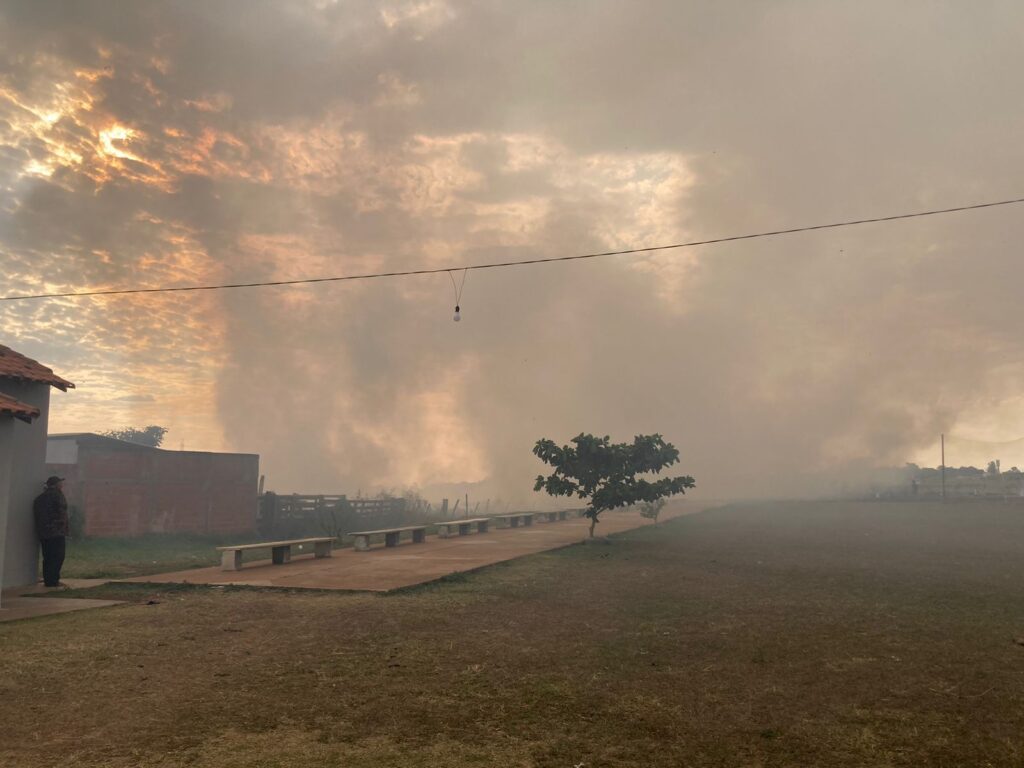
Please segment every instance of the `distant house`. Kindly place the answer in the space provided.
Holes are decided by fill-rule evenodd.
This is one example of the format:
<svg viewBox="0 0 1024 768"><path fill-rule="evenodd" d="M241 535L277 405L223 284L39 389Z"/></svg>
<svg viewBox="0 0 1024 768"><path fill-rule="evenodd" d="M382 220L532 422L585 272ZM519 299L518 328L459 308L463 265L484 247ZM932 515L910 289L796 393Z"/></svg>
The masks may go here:
<svg viewBox="0 0 1024 768"><path fill-rule="evenodd" d="M47 472L66 478L64 489L75 518L81 520L83 534L87 536L135 536L148 533L194 533L213 534L244 533L255 529L258 497L259 455L163 450L90 433L50 435L47 442L46 458Z"/></svg>
<svg viewBox="0 0 1024 768"><path fill-rule="evenodd" d="M38 548L32 512L32 501L41 492L47 475L45 463L50 387L64 391L75 386L58 376L49 368L0 344L0 459L0 509L6 505L6 515L0 510L0 585L10 587L36 583L38 567Z"/></svg>

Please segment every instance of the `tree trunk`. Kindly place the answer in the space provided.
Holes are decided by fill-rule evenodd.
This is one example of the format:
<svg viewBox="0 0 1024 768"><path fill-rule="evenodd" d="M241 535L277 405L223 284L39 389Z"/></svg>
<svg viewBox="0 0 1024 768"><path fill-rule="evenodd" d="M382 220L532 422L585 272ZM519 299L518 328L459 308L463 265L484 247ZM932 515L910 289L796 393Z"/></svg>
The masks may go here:
<svg viewBox="0 0 1024 768"><path fill-rule="evenodd" d="M591 517L591 522L589 532L590 539L594 537L594 532L595 526L597 522L597 516Z"/></svg>

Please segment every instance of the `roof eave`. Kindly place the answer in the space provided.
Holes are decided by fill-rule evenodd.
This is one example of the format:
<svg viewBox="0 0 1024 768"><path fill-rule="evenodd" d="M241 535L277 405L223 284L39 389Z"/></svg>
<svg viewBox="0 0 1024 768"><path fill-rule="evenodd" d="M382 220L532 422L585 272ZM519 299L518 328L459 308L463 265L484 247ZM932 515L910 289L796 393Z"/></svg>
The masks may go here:
<svg viewBox="0 0 1024 768"><path fill-rule="evenodd" d="M31 423L33 419L38 418L41 414L40 410L34 406L24 403L13 398L0 396L0 414L7 415L20 420L26 423Z"/></svg>
<svg viewBox="0 0 1024 768"><path fill-rule="evenodd" d="M65 392L69 389L75 389L76 387L74 383L64 380L57 376L44 378L40 377L26 376L8 375L0 374L0 379L8 379L14 381L44 384L54 387Z"/></svg>

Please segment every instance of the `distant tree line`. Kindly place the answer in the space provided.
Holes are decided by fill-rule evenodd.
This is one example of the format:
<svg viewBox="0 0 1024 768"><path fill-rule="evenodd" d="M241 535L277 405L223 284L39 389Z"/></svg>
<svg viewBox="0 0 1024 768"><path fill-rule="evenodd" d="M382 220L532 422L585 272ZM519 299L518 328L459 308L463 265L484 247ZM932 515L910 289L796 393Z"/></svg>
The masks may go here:
<svg viewBox="0 0 1024 768"><path fill-rule="evenodd" d="M979 479L987 476L992 477L1004 474L1013 475L1024 475L1018 467L1014 466L1004 472L1001 468L999 460L994 460L989 462L985 470L973 466L945 467L945 475L947 479L959 477ZM906 470L912 479L922 480L940 478L942 473L942 468L921 467L913 463L906 464Z"/></svg>

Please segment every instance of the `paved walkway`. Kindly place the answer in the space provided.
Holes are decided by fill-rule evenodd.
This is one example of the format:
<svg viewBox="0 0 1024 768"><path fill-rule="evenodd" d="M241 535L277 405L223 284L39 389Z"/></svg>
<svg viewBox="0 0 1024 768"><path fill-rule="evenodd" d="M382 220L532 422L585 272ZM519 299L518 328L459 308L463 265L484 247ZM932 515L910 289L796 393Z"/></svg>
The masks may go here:
<svg viewBox="0 0 1024 768"><path fill-rule="evenodd" d="M37 597L32 595L50 592L40 583L39 585L5 590L0 598L0 622L12 621L110 606L120 604L120 601L54 597ZM107 579L65 579L64 583L69 587L76 589L84 588L106 583Z"/></svg>
<svg viewBox="0 0 1024 768"><path fill-rule="evenodd" d="M295 557L287 564L274 566L267 560L244 565L242 571L222 571L220 566L133 578L124 581L148 583L182 583L374 591L386 591L432 581L450 574L467 571L529 554L558 548L579 542L588 536L589 521L581 517L552 523L535 522L532 526L492 530L485 534L474 534L445 539L430 535L424 544L401 543L398 547L388 548L379 545L369 551L359 552L349 548L336 550L330 558L314 559L312 555ZM597 536L617 533L652 523L635 512L611 512L603 515L596 529ZM682 512L689 515L706 507L688 502Z"/></svg>

